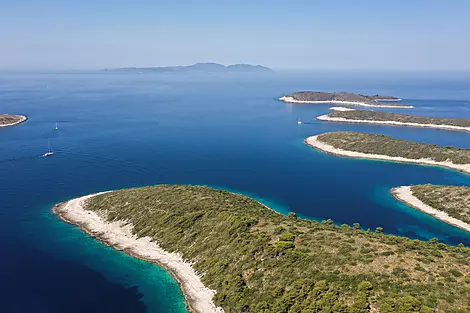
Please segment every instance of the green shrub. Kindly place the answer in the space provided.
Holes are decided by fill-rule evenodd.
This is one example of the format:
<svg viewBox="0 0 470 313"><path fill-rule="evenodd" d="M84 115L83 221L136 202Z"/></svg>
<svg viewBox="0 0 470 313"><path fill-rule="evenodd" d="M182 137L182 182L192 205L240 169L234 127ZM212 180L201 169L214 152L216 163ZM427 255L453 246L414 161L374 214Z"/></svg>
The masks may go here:
<svg viewBox="0 0 470 313"><path fill-rule="evenodd" d="M462 273L455 269L452 269L448 271L454 276L457 277L462 277L463 275Z"/></svg>
<svg viewBox="0 0 470 313"><path fill-rule="evenodd" d="M363 281L358 285L357 290L358 292L362 292L368 295L369 295L373 288L373 285L368 281Z"/></svg>
<svg viewBox="0 0 470 313"><path fill-rule="evenodd" d="M288 215L289 219L290 218L296 219L297 217L296 213L294 212L289 212Z"/></svg>
<svg viewBox="0 0 470 313"><path fill-rule="evenodd" d="M281 234L279 238L280 241L289 241L293 242L295 239L295 235L289 232L285 232Z"/></svg>

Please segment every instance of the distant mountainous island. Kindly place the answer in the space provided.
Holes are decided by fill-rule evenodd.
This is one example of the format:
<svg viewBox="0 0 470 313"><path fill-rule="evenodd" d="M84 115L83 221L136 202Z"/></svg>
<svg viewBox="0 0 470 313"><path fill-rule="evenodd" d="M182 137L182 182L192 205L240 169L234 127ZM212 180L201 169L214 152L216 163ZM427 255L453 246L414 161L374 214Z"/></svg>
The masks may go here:
<svg viewBox="0 0 470 313"><path fill-rule="evenodd" d="M131 73L177 73L181 72L183 73L194 72L240 72L245 73L262 72L264 73L273 72L273 70L269 68L260 65L240 64L231 65L225 66L221 64L215 63L198 63L188 66L178 66L156 67L129 67L113 69L105 69L104 71L108 72Z"/></svg>

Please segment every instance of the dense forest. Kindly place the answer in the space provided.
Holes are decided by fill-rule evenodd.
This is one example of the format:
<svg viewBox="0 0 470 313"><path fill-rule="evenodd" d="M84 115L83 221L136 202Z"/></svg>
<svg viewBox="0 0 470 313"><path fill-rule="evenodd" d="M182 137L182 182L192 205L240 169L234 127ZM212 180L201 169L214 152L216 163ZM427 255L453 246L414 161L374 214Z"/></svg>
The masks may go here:
<svg viewBox="0 0 470 313"><path fill-rule="evenodd" d="M455 247L446 245L433 239L426 242L384 234L381 227L371 230L362 229L359 224L337 226L330 219L321 222L298 218L293 212L286 216L273 211L249 197L203 186L159 185L157 186L121 190L92 197L87 203L87 209L97 211L111 221L125 221L133 225L133 231L138 237L149 236L168 251L181 253L202 276L203 284L216 291L213 301L227 312L361 312L365 313L378 310L382 313L401 312L470 312L470 249L461 245Z"/></svg>

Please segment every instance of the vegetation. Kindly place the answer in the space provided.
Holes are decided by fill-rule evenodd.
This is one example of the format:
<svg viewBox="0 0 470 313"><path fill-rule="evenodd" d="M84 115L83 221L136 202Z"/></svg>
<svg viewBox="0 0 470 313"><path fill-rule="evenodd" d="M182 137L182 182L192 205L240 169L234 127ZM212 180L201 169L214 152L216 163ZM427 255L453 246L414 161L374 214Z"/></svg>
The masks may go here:
<svg viewBox="0 0 470 313"><path fill-rule="evenodd" d="M23 116L15 115L4 114L0 114L0 126L3 125L7 125L22 122L24 118Z"/></svg>
<svg viewBox="0 0 470 313"><path fill-rule="evenodd" d="M455 218L470 224L470 187L460 186L442 186L427 184L423 185L417 185L411 186L412 194L424 203L440 211L442 211Z"/></svg>
<svg viewBox="0 0 470 313"><path fill-rule="evenodd" d="M455 164L470 164L470 149L459 148L450 146L439 146L432 144L428 144L397 139L388 136L356 132L331 132L318 135L318 140L339 149L364 153L373 154L384 155L392 157L401 157L411 159L420 159L424 158L431 159L437 162L442 162L449 161Z"/></svg>
<svg viewBox="0 0 470 313"><path fill-rule="evenodd" d="M384 312L470 312L470 249L462 246L455 247L436 242L426 242L383 234L382 230L375 232L361 230L358 223L353 228L346 225L339 227L334 225L331 220L323 223L299 218L294 214L282 215L245 196L201 186L159 185L158 186L121 190L96 196L87 201L87 209L96 211L111 221L121 220L134 224L133 232L139 237L149 236L159 243L161 247L168 251L181 253L185 259L191 261L207 287L217 290L213 300L227 312L365 312L375 309Z"/></svg>
<svg viewBox="0 0 470 313"><path fill-rule="evenodd" d="M401 114L382 112L373 111L367 110L356 110L352 111L336 111L332 113L328 114L328 117L335 118L341 118L353 120L380 121L392 121L406 123L430 124L443 125L449 125L463 127L470 127L470 119L456 118L440 118L432 117L414 116L405 114Z"/></svg>
<svg viewBox="0 0 470 313"><path fill-rule="evenodd" d="M379 105L375 99L381 99L394 100L398 98L386 96L381 96L377 95L371 96L356 94L348 92L336 92L332 93L326 92L321 92L304 91L300 92L296 92L288 95L287 97L291 97L299 101L343 101L363 103L375 106ZM405 104L399 103L387 103L387 106L402 106Z"/></svg>

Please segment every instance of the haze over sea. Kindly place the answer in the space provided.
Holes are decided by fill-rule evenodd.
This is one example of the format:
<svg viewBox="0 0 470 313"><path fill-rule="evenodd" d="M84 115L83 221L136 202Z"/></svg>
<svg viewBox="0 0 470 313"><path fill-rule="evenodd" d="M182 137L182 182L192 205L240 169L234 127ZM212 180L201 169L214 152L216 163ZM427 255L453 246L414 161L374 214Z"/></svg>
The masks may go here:
<svg viewBox="0 0 470 313"><path fill-rule="evenodd" d="M56 203L79 196L100 191L163 183L205 184L238 191L256 197L280 212L296 211L299 215L320 220L330 218L337 223L360 223L363 228L383 227L385 232L425 240L436 237L444 243L470 245L470 235L399 203L388 192L394 186L424 183L470 185L470 175L435 167L351 159L323 154L304 145L303 138L326 131L345 130L381 133L404 139L470 148L470 133L439 130L317 122L314 117L329 112L327 104L299 105L286 104L277 100L280 96L300 90L343 91L398 96L416 109L383 109L387 111L429 116L470 118L470 76L465 73L349 72L278 72L271 75L255 74L153 75L88 73L34 74L20 73L0 74L0 112L26 114L30 119L22 125L0 129L0 242L2 254L0 261L0 312L186 312L182 295L177 284L165 270L127 256L103 245L52 215L49 209ZM48 140L56 154L49 158L39 158L48 148ZM57 121L60 130L53 130ZM299 117L305 124L297 125Z"/></svg>

